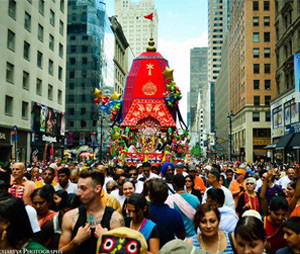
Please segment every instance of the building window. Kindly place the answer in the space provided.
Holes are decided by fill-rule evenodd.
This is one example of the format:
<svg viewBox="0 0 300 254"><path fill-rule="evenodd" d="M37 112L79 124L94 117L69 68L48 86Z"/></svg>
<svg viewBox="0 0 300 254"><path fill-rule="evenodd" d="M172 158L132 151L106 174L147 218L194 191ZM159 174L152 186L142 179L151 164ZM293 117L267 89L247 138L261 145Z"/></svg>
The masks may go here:
<svg viewBox="0 0 300 254"><path fill-rule="evenodd" d="M271 88L271 80L265 80L264 82L265 90L270 90Z"/></svg>
<svg viewBox="0 0 300 254"><path fill-rule="evenodd" d="M62 35L64 35L64 24L60 19L59 24L59 33Z"/></svg>
<svg viewBox="0 0 300 254"><path fill-rule="evenodd" d="M54 26L55 20L55 14L50 8L50 16L49 21L52 26Z"/></svg>
<svg viewBox="0 0 300 254"><path fill-rule="evenodd" d="M81 115L85 115L86 113L86 108L81 108Z"/></svg>
<svg viewBox="0 0 300 254"><path fill-rule="evenodd" d="M264 17L264 26L270 26L270 18L271 17L268 16Z"/></svg>
<svg viewBox="0 0 300 254"><path fill-rule="evenodd" d="M254 90L259 90L260 88L260 80L254 80L253 82L254 88Z"/></svg>
<svg viewBox="0 0 300 254"><path fill-rule="evenodd" d="M264 73L268 73L267 74L271 73L271 64L264 64Z"/></svg>
<svg viewBox="0 0 300 254"><path fill-rule="evenodd" d="M37 66L42 69L43 65L42 67L43 63L43 55L39 50L37 53Z"/></svg>
<svg viewBox="0 0 300 254"><path fill-rule="evenodd" d="M82 48L82 53L86 53L88 48L86 48L88 47L83 45Z"/></svg>
<svg viewBox="0 0 300 254"><path fill-rule="evenodd" d="M76 47L77 46L73 45L71 47L71 53L75 53L76 51Z"/></svg>
<svg viewBox="0 0 300 254"><path fill-rule="evenodd" d="M29 61L30 59L30 44L25 41L24 42L23 55L24 59L25 59Z"/></svg>
<svg viewBox="0 0 300 254"><path fill-rule="evenodd" d="M270 2L268 1L264 1L264 11L269 11L270 9Z"/></svg>
<svg viewBox="0 0 300 254"><path fill-rule="evenodd" d="M254 74L259 74L260 72L260 65L258 64L253 64L253 70Z"/></svg>
<svg viewBox="0 0 300 254"><path fill-rule="evenodd" d="M82 36L82 40L88 40L88 36Z"/></svg>
<svg viewBox="0 0 300 254"><path fill-rule="evenodd" d="M253 11L258 11L259 9L259 1L253 1Z"/></svg>
<svg viewBox="0 0 300 254"><path fill-rule="evenodd" d="M42 27L39 23L38 25L38 41L39 39L42 43L43 41L43 25Z"/></svg>
<svg viewBox="0 0 300 254"><path fill-rule="evenodd" d="M299 122L299 115L298 110L299 104L295 102L295 99L292 99L284 104L284 120L285 126L294 123Z"/></svg>
<svg viewBox="0 0 300 254"><path fill-rule="evenodd" d="M14 83L14 65L8 62L7 61L6 74L6 81L10 83Z"/></svg>
<svg viewBox="0 0 300 254"><path fill-rule="evenodd" d="M270 58L270 48L264 48L264 57L266 58Z"/></svg>
<svg viewBox="0 0 300 254"><path fill-rule="evenodd" d="M265 104L266 106L270 106L271 96L265 96Z"/></svg>
<svg viewBox="0 0 300 254"><path fill-rule="evenodd" d="M49 84L48 85L48 99L52 101L53 99L53 86Z"/></svg>
<svg viewBox="0 0 300 254"><path fill-rule="evenodd" d="M73 121L69 121L69 127L74 127L74 122Z"/></svg>
<svg viewBox="0 0 300 254"><path fill-rule="evenodd" d="M22 101L22 118L24 119L28 119L28 102Z"/></svg>
<svg viewBox="0 0 300 254"><path fill-rule="evenodd" d="M15 48L15 33L8 29L7 44L7 48L11 49L13 52Z"/></svg>
<svg viewBox="0 0 300 254"><path fill-rule="evenodd" d="M260 33L257 32L253 33L253 42L259 42L259 34Z"/></svg>
<svg viewBox="0 0 300 254"><path fill-rule="evenodd" d="M42 95L42 80L37 78L36 83L36 94L40 96Z"/></svg>
<svg viewBox="0 0 300 254"><path fill-rule="evenodd" d="M273 116L272 115L273 119L273 127L274 129L278 128L282 126L282 106L280 106L274 109L273 110L272 114Z"/></svg>
<svg viewBox="0 0 300 254"><path fill-rule="evenodd" d="M73 90L75 86L75 84L74 83L70 83L69 86L69 88Z"/></svg>
<svg viewBox="0 0 300 254"><path fill-rule="evenodd" d="M259 26L259 17L253 17L253 26Z"/></svg>
<svg viewBox="0 0 300 254"><path fill-rule="evenodd" d="M85 78L87 77L87 71L86 70L82 70L82 77Z"/></svg>
<svg viewBox="0 0 300 254"><path fill-rule="evenodd" d="M266 122L270 122L271 120L271 113L269 112L265 112L265 120Z"/></svg>
<svg viewBox="0 0 300 254"><path fill-rule="evenodd" d="M70 71L69 76L70 78L74 78L75 76L75 71Z"/></svg>
<svg viewBox="0 0 300 254"><path fill-rule="evenodd" d="M83 93L81 97L82 102L85 102L86 101L86 97Z"/></svg>
<svg viewBox="0 0 300 254"><path fill-rule="evenodd" d="M69 108L69 113L70 115L74 115L74 108Z"/></svg>
<svg viewBox="0 0 300 254"><path fill-rule="evenodd" d="M70 40L76 40L76 37L74 36L70 36Z"/></svg>
<svg viewBox="0 0 300 254"><path fill-rule="evenodd" d="M11 116L13 115L13 97L6 95L5 102L5 114Z"/></svg>
<svg viewBox="0 0 300 254"><path fill-rule="evenodd" d="M30 84L29 77L29 73L24 71L23 72L23 88L27 90L29 90L29 82Z"/></svg>
<svg viewBox="0 0 300 254"><path fill-rule="evenodd" d="M59 55L62 59L63 57L63 46L60 42L59 44Z"/></svg>
<svg viewBox="0 0 300 254"><path fill-rule="evenodd" d="M255 106L259 106L260 104L260 96L254 96L254 104Z"/></svg>
<svg viewBox="0 0 300 254"><path fill-rule="evenodd" d="M60 10L63 14L64 12L64 7L65 1L64 0L60 0Z"/></svg>
<svg viewBox="0 0 300 254"><path fill-rule="evenodd" d="M260 120L260 113L258 112L253 112L252 114L253 122L259 122Z"/></svg>
<svg viewBox="0 0 300 254"><path fill-rule="evenodd" d="M9 0L9 5L8 12L9 16L13 18L14 20L16 16L16 1L14 0Z"/></svg>
<svg viewBox="0 0 300 254"><path fill-rule="evenodd" d="M39 0L39 10L40 14L44 15L44 0Z"/></svg>
<svg viewBox="0 0 300 254"><path fill-rule="evenodd" d="M62 104L62 90L58 89L58 104Z"/></svg>
<svg viewBox="0 0 300 254"><path fill-rule="evenodd" d="M253 57L255 58L259 58L259 53L260 55L259 48L253 48Z"/></svg>
<svg viewBox="0 0 300 254"><path fill-rule="evenodd" d="M87 64L87 59L88 58L84 57L82 59L82 64Z"/></svg>
<svg viewBox="0 0 300 254"><path fill-rule="evenodd" d="M82 128L86 127L86 121L85 120L81 120L81 126Z"/></svg>
<svg viewBox="0 0 300 254"><path fill-rule="evenodd" d="M49 47L53 52L54 48L54 35L53 37L50 33L49 36Z"/></svg>
<svg viewBox="0 0 300 254"><path fill-rule="evenodd" d="M264 42L270 42L270 32L264 32Z"/></svg>
<svg viewBox="0 0 300 254"><path fill-rule="evenodd" d="M62 67L59 66L58 69L58 79L61 80L62 80L63 71Z"/></svg>
<svg viewBox="0 0 300 254"><path fill-rule="evenodd" d="M48 73L51 75L53 75L53 62L50 58L48 64Z"/></svg>
<svg viewBox="0 0 300 254"><path fill-rule="evenodd" d="M24 25L25 29L29 31L30 33L31 29L31 15L29 15L26 11L25 13L25 18Z"/></svg>
<svg viewBox="0 0 300 254"><path fill-rule="evenodd" d="M70 58L70 64L72 65L76 64L76 58L72 57L74 58Z"/></svg>

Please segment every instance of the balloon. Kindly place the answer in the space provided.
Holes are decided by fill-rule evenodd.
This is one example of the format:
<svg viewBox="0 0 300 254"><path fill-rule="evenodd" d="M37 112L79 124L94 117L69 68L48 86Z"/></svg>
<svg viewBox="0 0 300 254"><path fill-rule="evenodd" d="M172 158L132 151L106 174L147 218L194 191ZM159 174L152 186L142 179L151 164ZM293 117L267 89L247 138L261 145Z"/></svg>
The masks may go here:
<svg viewBox="0 0 300 254"><path fill-rule="evenodd" d="M95 87L94 93L97 98L102 99L103 97L102 91L96 88Z"/></svg>
<svg viewBox="0 0 300 254"><path fill-rule="evenodd" d="M118 94L115 90L114 93L111 97L112 100L119 100L121 98L121 94Z"/></svg>
<svg viewBox="0 0 300 254"><path fill-rule="evenodd" d="M98 97L94 99L94 103L97 104L101 103L100 102L100 98Z"/></svg>
<svg viewBox="0 0 300 254"><path fill-rule="evenodd" d="M130 130L130 129L127 125L125 129L126 134L128 134Z"/></svg>
<svg viewBox="0 0 300 254"><path fill-rule="evenodd" d="M169 100L167 103L167 104L169 107L173 107L173 102L172 104Z"/></svg>
<svg viewBox="0 0 300 254"><path fill-rule="evenodd" d="M169 68L166 66L164 71L163 74L164 77L166 81L171 80L173 80L173 72L174 70Z"/></svg>
<svg viewBox="0 0 300 254"><path fill-rule="evenodd" d="M168 129L168 133L171 134L172 132L172 128L170 126Z"/></svg>

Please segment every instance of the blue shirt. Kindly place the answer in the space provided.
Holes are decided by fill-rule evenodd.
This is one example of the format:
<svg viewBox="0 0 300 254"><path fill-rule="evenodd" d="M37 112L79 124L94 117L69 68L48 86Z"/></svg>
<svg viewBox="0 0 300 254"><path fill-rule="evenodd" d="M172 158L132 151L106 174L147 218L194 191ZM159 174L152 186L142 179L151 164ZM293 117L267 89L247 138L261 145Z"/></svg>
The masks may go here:
<svg viewBox="0 0 300 254"><path fill-rule="evenodd" d="M278 250L277 250L276 254L294 254L293 250L289 247L288 246L283 248L282 248Z"/></svg>
<svg viewBox="0 0 300 254"><path fill-rule="evenodd" d="M174 209L170 208L168 205L164 204L150 203L150 205L152 216L152 221L156 223L158 230L160 234L160 247L161 247L166 243L171 240L175 239L175 234L181 234L185 232L185 228L180 213Z"/></svg>

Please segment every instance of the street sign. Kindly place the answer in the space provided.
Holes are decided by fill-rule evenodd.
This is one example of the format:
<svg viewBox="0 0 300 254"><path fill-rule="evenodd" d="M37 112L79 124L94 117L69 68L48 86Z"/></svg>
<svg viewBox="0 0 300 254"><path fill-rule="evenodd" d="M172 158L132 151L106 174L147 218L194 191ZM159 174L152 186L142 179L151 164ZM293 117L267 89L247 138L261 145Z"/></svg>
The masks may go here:
<svg viewBox="0 0 300 254"><path fill-rule="evenodd" d="M13 142L18 141L18 135L12 135L12 140Z"/></svg>

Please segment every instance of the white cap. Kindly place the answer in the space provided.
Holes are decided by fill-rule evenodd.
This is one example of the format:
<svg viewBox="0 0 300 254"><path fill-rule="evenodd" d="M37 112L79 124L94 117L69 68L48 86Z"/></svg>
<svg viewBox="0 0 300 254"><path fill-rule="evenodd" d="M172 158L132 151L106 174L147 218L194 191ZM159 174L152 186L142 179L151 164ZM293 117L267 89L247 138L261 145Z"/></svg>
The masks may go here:
<svg viewBox="0 0 300 254"><path fill-rule="evenodd" d="M210 171L212 169L213 168L209 165L208 165L203 168Z"/></svg>
<svg viewBox="0 0 300 254"><path fill-rule="evenodd" d="M260 220L261 222L262 220L262 218L259 212L258 212L255 210L251 209L246 211L242 214L242 217L251 216L256 218Z"/></svg>

